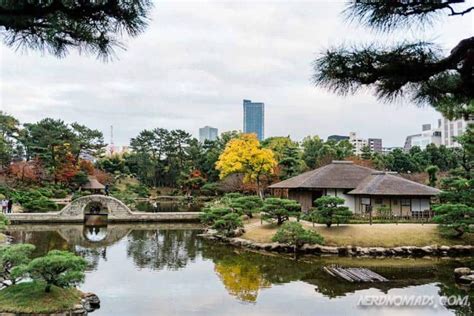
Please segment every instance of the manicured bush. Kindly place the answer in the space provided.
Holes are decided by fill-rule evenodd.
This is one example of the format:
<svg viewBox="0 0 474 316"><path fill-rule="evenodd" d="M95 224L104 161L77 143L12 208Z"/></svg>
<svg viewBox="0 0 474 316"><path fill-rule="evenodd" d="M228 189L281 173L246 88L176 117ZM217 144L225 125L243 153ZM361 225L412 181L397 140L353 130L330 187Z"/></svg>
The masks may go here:
<svg viewBox="0 0 474 316"><path fill-rule="evenodd" d="M36 246L29 244L16 244L14 245L9 245L0 247L0 287L7 287L15 284L20 281L26 276L27 272L27 266L30 261L31 256Z"/></svg>
<svg viewBox="0 0 474 316"><path fill-rule="evenodd" d="M251 218L253 217L253 213L257 212L263 205L263 200L259 197L255 195L253 196L243 196L235 198L230 200L229 205L229 207L235 209L240 213L246 215Z"/></svg>
<svg viewBox="0 0 474 316"><path fill-rule="evenodd" d="M199 217L202 223L208 226L212 226L215 222L217 220L227 214L232 212L234 211L230 208L226 207L207 207L202 210L202 212Z"/></svg>
<svg viewBox="0 0 474 316"><path fill-rule="evenodd" d="M214 182L210 183L207 183L202 186L200 190L202 195L215 196L219 194L220 193L219 184Z"/></svg>
<svg viewBox="0 0 474 316"><path fill-rule="evenodd" d="M315 200L316 208L310 211L315 213L312 217L318 221L318 223L324 223L328 228L334 223L339 224L348 222L352 215L348 207L342 206L345 200L339 197L331 196L324 196Z"/></svg>
<svg viewBox="0 0 474 316"><path fill-rule="evenodd" d="M28 265L27 269L32 279L44 281L46 283L45 292L50 292L51 288L53 285L58 287L65 288L75 285L84 280L85 275L84 273L87 263L85 259L70 252L56 250L52 250L45 256L33 259Z"/></svg>
<svg viewBox="0 0 474 316"><path fill-rule="evenodd" d="M215 220L212 226L212 228L216 229L218 232L223 234L227 236L232 235L232 234L237 228L242 227L243 227L243 223L241 218L239 214L235 213L228 213Z"/></svg>
<svg viewBox="0 0 474 316"><path fill-rule="evenodd" d="M287 222L282 225L277 231L273 237L272 241L286 244L294 247L294 253L296 254L304 244L324 244L324 238L316 232L311 230L305 229L300 223L296 222Z"/></svg>
<svg viewBox="0 0 474 316"><path fill-rule="evenodd" d="M41 196L41 197L27 201L22 204L22 205L26 212L38 213L56 211L58 210L58 205L54 202L45 197Z"/></svg>
<svg viewBox="0 0 474 316"><path fill-rule="evenodd" d="M275 198L268 198L264 200L263 205L260 209L261 213L261 218L266 221L271 222L276 221L279 226L285 221L289 220L290 216L300 216L301 212L301 208L300 204L296 201L287 199Z"/></svg>
<svg viewBox="0 0 474 316"><path fill-rule="evenodd" d="M466 233L473 233L474 217L474 207L468 206L464 204L443 204L433 207L436 216L432 219L436 222L440 224L441 232L445 235L456 238L460 237Z"/></svg>
<svg viewBox="0 0 474 316"><path fill-rule="evenodd" d="M227 207L206 207L200 215L201 222L212 228L217 230L220 233L226 235L231 235L234 230L240 227L243 227L243 223L240 217L240 214L236 212L231 208Z"/></svg>

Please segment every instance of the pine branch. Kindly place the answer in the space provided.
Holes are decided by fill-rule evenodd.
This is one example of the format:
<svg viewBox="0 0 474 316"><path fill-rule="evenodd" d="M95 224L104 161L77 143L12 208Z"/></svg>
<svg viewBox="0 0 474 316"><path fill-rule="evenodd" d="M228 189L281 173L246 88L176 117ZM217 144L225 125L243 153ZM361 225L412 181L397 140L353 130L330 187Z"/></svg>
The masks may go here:
<svg viewBox="0 0 474 316"><path fill-rule="evenodd" d="M364 87L374 87L378 97L389 101L408 92L412 94L414 102L418 99L419 103L430 101L439 101L449 94L460 100L474 98L474 83L472 70L474 63L474 36L463 40L453 49L449 55L443 58L438 50L430 43L401 44L391 49L379 49L372 46L360 49L337 48L328 50L325 54L314 62L315 73L312 79L316 85L328 88L337 93L344 95L355 92ZM450 83L440 81L440 75L450 76Z"/></svg>
<svg viewBox="0 0 474 316"><path fill-rule="evenodd" d="M421 25L430 24L441 15L446 9L451 13L447 16L463 15L468 13L474 8L469 8L463 11L456 12L453 6L464 3L464 0L421 1L382 1L358 0L348 6L344 12L348 19L352 21L357 21L362 24L371 27L376 28L382 31L390 31L397 27L406 27L416 23Z"/></svg>
<svg viewBox="0 0 474 316"><path fill-rule="evenodd" d="M69 48L74 48L82 52L93 53L106 59L114 54L114 48L125 48L115 39L124 32L131 36L135 36L142 32L147 25L147 14L152 5L149 0L140 0L120 1L116 0L102 1L78 1L51 0L47 1L5 1L0 6L0 26L4 27L2 34L5 44L20 49L31 49L46 50L59 57L66 55Z"/></svg>

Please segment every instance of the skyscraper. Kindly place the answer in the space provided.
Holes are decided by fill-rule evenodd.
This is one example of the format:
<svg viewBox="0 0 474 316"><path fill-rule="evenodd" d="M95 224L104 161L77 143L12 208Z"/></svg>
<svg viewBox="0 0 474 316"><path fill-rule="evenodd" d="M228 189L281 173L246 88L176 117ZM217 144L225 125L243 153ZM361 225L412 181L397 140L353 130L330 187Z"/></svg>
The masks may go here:
<svg viewBox="0 0 474 316"><path fill-rule="evenodd" d="M261 142L264 138L264 103L258 102L253 102L250 100L243 100L243 129L244 133L255 133Z"/></svg>
<svg viewBox="0 0 474 316"><path fill-rule="evenodd" d="M219 129L208 126L204 126L206 127L199 128L199 138L200 142L204 142L205 140L209 140L213 141L217 139L218 135L218 130Z"/></svg>

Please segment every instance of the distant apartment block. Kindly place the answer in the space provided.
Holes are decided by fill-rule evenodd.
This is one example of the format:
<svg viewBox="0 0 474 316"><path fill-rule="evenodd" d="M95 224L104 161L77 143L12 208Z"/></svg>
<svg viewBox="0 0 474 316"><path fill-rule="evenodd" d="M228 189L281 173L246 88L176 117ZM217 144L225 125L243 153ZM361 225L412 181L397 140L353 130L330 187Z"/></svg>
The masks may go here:
<svg viewBox="0 0 474 316"><path fill-rule="evenodd" d="M371 151L372 152L381 154L383 150L382 141L382 139L378 138L369 138L367 142L368 142L368 145Z"/></svg>
<svg viewBox="0 0 474 316"><path fill-rule="evenodd" d="M428 144L434 144L437 146L441 145L441 119L438 122L438 127L433 128L431 124L423 124L421 133L408 136L405 141L404 150L409 151L412 147L417 146L421 149L424 150Z"/></svg>
<svg viewBox="0 0 474 316"><path fill-rule="evenodd" d="M468 120L460 119L451 121L443 117L441 125L441 144L449 148L456 147L460 147L460 144L456 141L456 137L457 137L463 134L469 124L474 124L474 118Z"/></svg>
<svg viewBox="0 0 474 316"><path fill-rule="evenodd" d="M327 140L330 141L334 141L338 142L344 140L349 140L349 136L337 135L332 135L328 136Z"/></svg>
<svg viewBox="0 0 474 316"><path fill-rule="evenodd" d="M199 128L199 138L200 142L204 143L206 140L213 141L217 139L218 135L218 129L213 127L207 126L203 126L205 127Z"/></svg>
<svg viewBox="0 0 474 316"><path fill-rule="evenodd" d="M264 103L258 102L253 102L250 100L243 100L243 133L252 133L256 134L258 139L261 141L264 139L264 107L265 109Z"/></svg>
<svg viewBox="0 0 474 316"><path fill-rule="evenodd" d="M362 154L362 148L366 146L368 146L368 142L366 139L358 138L356 133L354 132L350 132L349 137L349 141L352 145L353 147L353 154L358 156Z"/></svg>

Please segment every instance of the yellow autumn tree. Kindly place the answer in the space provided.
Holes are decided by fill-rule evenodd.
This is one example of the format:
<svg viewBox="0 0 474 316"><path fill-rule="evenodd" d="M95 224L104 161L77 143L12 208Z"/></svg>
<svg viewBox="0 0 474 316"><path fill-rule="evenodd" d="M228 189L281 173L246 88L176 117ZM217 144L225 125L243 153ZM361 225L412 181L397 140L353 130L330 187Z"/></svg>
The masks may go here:
<svg viewBox="0 0 474 316"><path fill-rule="evenodd" d="M224 150L220 156L216 164L216 169L219 170L221 179L226 177L231 174L240 173L244 174L244 182L255 182L258 195L262 197L261 182L263 177L272 173L277 163L274 157L272 150L262 148L255 134L243 134L238 137L228 142Z"/></svg>

